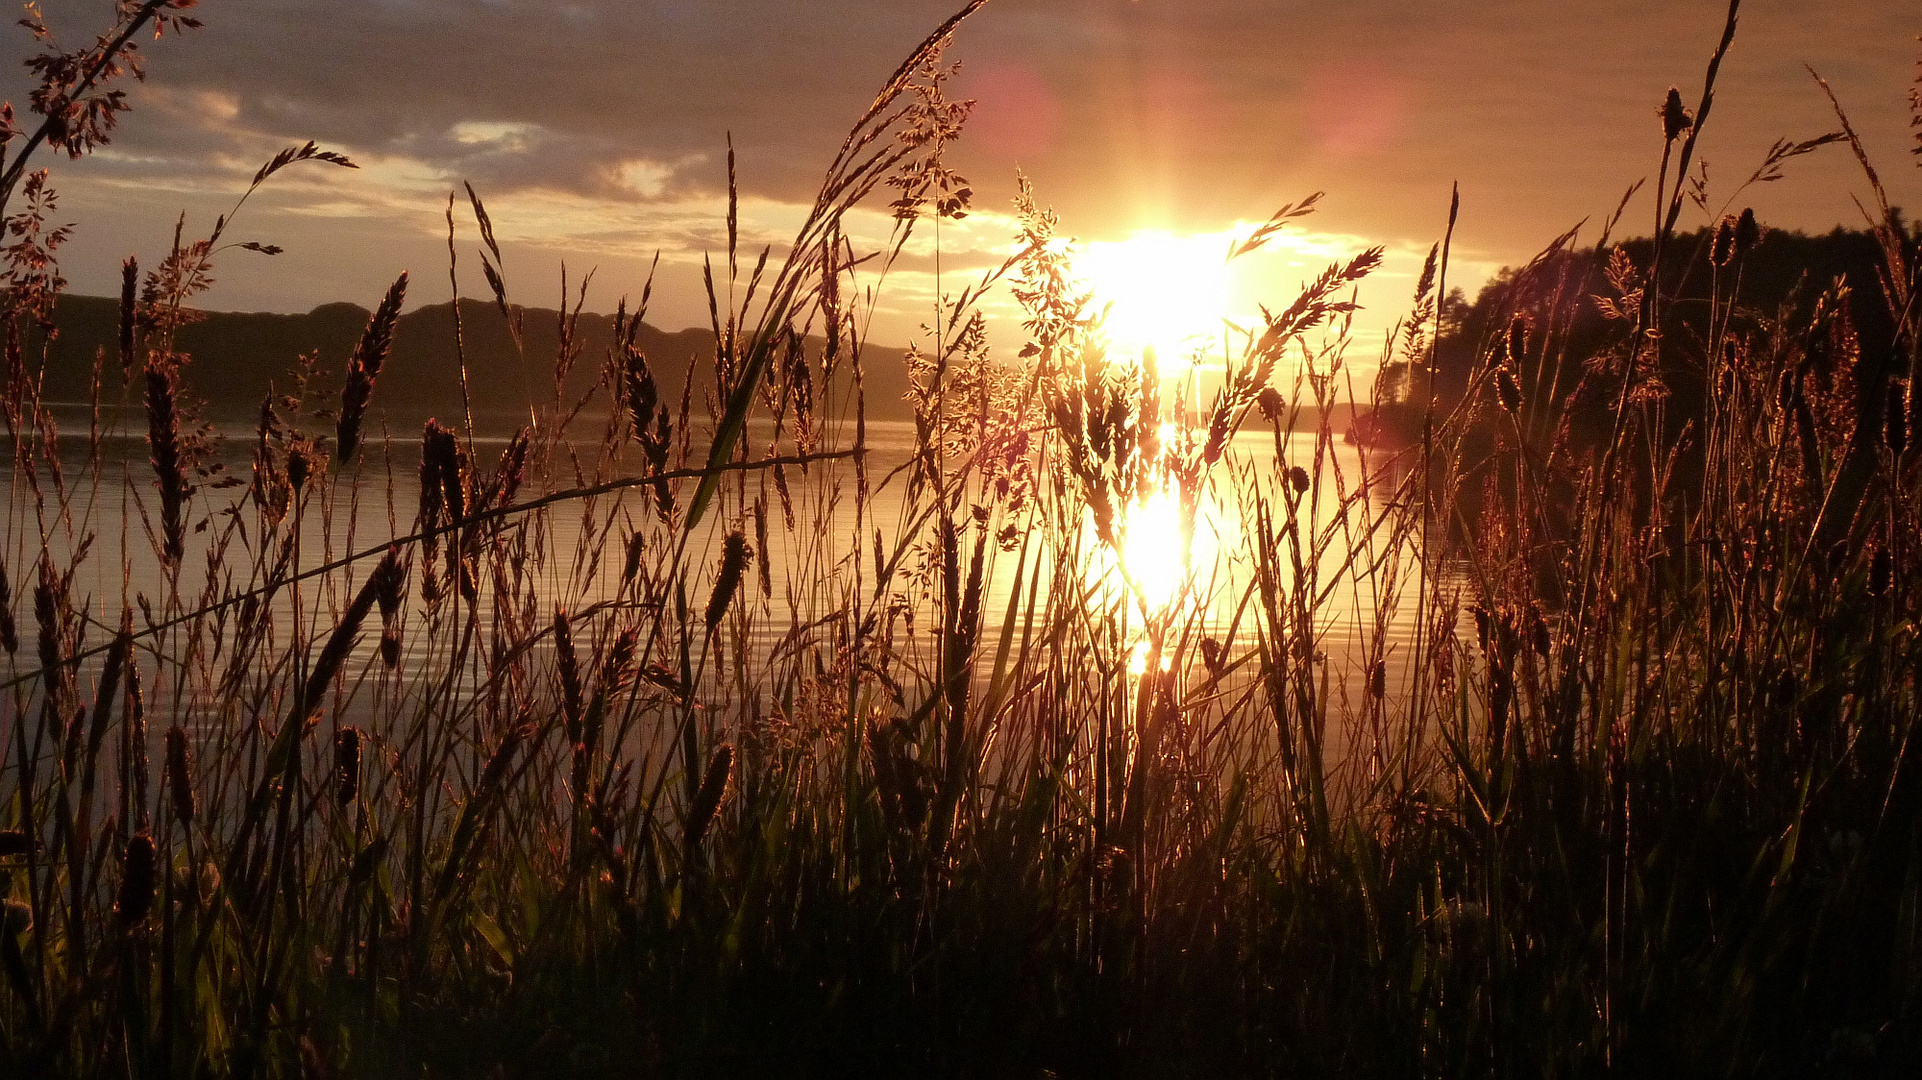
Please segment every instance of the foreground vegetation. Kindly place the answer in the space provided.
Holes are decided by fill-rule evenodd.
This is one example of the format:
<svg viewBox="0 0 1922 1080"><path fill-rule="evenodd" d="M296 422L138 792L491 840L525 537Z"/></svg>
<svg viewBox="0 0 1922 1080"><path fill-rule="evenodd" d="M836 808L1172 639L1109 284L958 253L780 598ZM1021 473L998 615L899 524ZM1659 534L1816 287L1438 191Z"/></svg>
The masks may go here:
<svg viewBox="0 0 1922 1080"><path fill-rule="evenodd" d="M1666 106L1652 263L1562 260L1572 235L1515 275L1457 393L1426 389L1415 446L1343 472L1329 428L1287 439L1293 418L1346 392L1344 296L1378 253L1335 265L1248 337L1218 392L1195 401L1164 385L1152 357L1106 356L1046 212L1023 189L1021 253L999 275L1028 310L1031 341L1015 360L991 355L967 291L913 361L918 448L901 470L876 467L866 435L858 264L840 215L880 187L896 196L902 230L967 203L941 156L967 112L942 96L946 25L902 66L831 166L818 206L787 253L717 267L714 366L687 387L659 386L624 305L614 348L588 359L560 332L553 401L497 454L462 424L425 423L413 520L383 531L392 476L413 472L412 451L375 433L380 375L407 282L395 282L336 383L264 402L249 475L226 487L190 417L191 365L172 346L219 240L180 246L144 277L129 262L121 339L93 385L143 402L152 473L135 477L126 516L101 520L115 431L58 435L30 358L14 354L4 409L13 457L0 618L7 675L0 769L0 1061L10 1076L620 1074L1491 1075L1904 1073L1922 1063L1922 752L1913 748L1917 695L1916 237L1878 207L1889 351L1865 357L1842 296L1784 313L1747 308L1740 287L1758 227L1731 217L1709 234L1710 318L1681 333L1660 267L1712 97ZM1125 557L1146 506L1176 506L1189 528L1208 499L1247 525L1169 596ZM7 172L9 326L19 335L56 292L43 180L24 176L25 144ZM1389 362L1432 367L1447 242L1433 253ZM113 34L41 103L54 144L86 136L85 72ZM1569 311L1602 295L1614 329L1570 355ZM1662 374L1680 364L1700 372L1700 408L1673 412ZM124 565L119 596L76 588L83 559ZM483 206L472 198L501 317L514 318ZM1352 652L1331 636L1351 607L1375 620ZM125 37L182 6L123 4ZM305 146L256 177L343 159ZM1613 403L1602 431L1566 419L1596 397ZM603 372L585 399L563 391L579 362ZM1271 431L1279 468L1232 436ZM1248 237L1252 249L1310 206L1299 204Z"/></svg>

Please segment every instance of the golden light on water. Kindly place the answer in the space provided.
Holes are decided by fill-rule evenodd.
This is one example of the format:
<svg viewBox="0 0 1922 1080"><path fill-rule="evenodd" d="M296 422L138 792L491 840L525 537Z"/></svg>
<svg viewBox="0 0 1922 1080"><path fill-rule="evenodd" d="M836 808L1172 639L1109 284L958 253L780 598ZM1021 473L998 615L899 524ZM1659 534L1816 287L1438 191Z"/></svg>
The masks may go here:
<svg viewBox="0 0 1922 1080"><path fill-rule="evenodd" d="M1120 557L1147 613L1154 619L1170 619L1180 607L1195 603L1194 580L1199 569L1213 564L1219 544L1210 518L1198 510L1191 535L1183 528L1180 490L1173 478L1168 478L1151 495L1130 505L1123 518ZM1148 640L1138 641L1130 654L1129 673L1138 677L1147 671L1151 649ZM1164 652L1160 659L1161 671L1172 669L1173 654Z"/></svg>
<svg viewBox="0 0 1922 1080"><path fill-rule="evenodd" d="M1131 676L1138 677L1146 673L1151 651L1151 644L1145 639L1136 643L1130 654L1128 671ZM1164 651L1161 656L1160 667L1163 672L1172 671L1173 657L1170 652Z"/></svg>
<svg viewBox="0 0 1922 1080"><path fill-rule="evenodd" d="M1122 559L1147 608L1154 612L1164 612L1177 599L1187 576L1181 521L1179 488L1170 480L1144 500L1129 506L1124 523Z"/></svg>
<svg viewBox="0 0 1922 1080"><path fill-rule="evenodd" d="M1229 317L1234 281L1232 266L1225 260L1226 244L1221 234L1178 235L1162 231L1144 231L1123 242L1089 242L1074 256L1075 273L1093 293L1097 307L1108 307L1104 330L1112 349L1128 356L1153 347L1165 370L1180 370L1196 350L1216 346L1222 338L1224 320Z"/></svg>
<svg viewBox="0 0 1922 1080"><path fill-rule="evenodd" d="M1118 553L1102 545L1088 570L1090 582L1105 577L1120 579L1117 569L1126 569L1125 579L1147 614L1158 619L1173 614L1177 607L1194 600L1196 576L1214 564L1219 545L1216 526L1205 505L1198 507L1191 535L1183 528L1180 485L1168 477L1146 497L1128 504L1118 521Z"/></svg>
<svg viewBox="0 0 1922 1080"><path fill-rule="evenodd" d="M1127 360L1153 349L1166 383L1180 385L1197 355L1218 350L1233 315L1234 269L1226 257L1233 237L1228 233L1177 234L1164 231L1140 231L1126 241L1090 242L1073 250L1073 274L1092 295L1097 310L1105 311L1102 328L1112 360ZM1125 579L1145 615L1168 626L1181 606L1194 603L1196 571L1213 567L1218 547L1215 525L1202 498L1192 521L1183 522L1183 493L1177 480L1155 464L1153 481L1146 494L1119 508L1114 549L1104 545L1088 570L1089 579ZM1150 662L1145 640L1130 655L1130 670L1139 676ZM1172 446L1180 436L1175 424L1162 421L1158 441ZM1173 657L1162 656L1164 670Z"/></svg>

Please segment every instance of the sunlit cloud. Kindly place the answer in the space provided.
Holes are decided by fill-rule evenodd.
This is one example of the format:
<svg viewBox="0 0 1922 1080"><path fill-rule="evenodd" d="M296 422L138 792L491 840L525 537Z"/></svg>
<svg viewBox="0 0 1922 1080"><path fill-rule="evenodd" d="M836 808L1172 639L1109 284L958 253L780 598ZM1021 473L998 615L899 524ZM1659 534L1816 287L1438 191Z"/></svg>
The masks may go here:
<svg viewBox="0 0 1922 1080"><path fill-rule="evenodd" d="M447 196L458 191L456 253L465 260L476 243L462 183L474 184L505 243L510 284L528 302L550 303L560 264L602 267L590 308L637 291L657 250L662 258L651 317L670 326L706 323L700 263L726 249L727 146L738 152L742 262L781 258L808 210L824 164L898 58L953 7L947 0L824 0L817 4L640 4L577 0L564 6L436 0L343 0L330 20L313 20L308 0L256 0L209 15L209 31L157 44L113 145L87 161L55 164L55 179L81 229L62 266L78 291L111 292L121 257L164 245L181 210L201 233L229 208L267 156L310 138L350 155L361 169L290 168L251 199L237 228L288 253L223 276L205 303L292 311L343 298L369 302L401 267L420 272L446 260ZM1173 249L1223 250L1277 204L1326 188L1321 212L1227 269L1226 301L1117 301L1111 335L1178 309L1239 327L1286 303L1329 264L1381 243L1387 260L1358 290L1351 363L1368 364L1408 302L1424 256L1444 226L1450 184L1460 179L1464 203L1448 281L1469 291L1578 219L1606 214L1624 187L1651 170L1648 113L1663 86L1693 78L1715 11L1643 34L1637 14L1592 8L1551 17L1515 0L1452 12L1372 4L1310 10L1215 0L1082 4L991 5L964 29L949 56L965 63L953 89L980 102L953 158L977 192L967 220L920 224L885 275L865 264L876 339L901 343L1011 254L1016 228L1007 204L1020 168L1091 257L1154 233ZM1806 59L1833 76L1866 139L1905 148L1913 33L1887 5L1840 3L1793 15L1759 9L1746 20L1704 152L1718 166L1782 134L1810 136L1830 122L1798 63ZM1822 228L1851 213L1846 157L1801 161L1790 182L1754 194L1765 219ZM859 253L888 250L896 222L880 205L851 215L846 226ZM999 342L1018 349L1021 314L1004 290L981 301ZM1887 173L1895 202L1915 202L1914 177ZM1188 292L1220 292L1207 271L1183 276Z"/></svg>

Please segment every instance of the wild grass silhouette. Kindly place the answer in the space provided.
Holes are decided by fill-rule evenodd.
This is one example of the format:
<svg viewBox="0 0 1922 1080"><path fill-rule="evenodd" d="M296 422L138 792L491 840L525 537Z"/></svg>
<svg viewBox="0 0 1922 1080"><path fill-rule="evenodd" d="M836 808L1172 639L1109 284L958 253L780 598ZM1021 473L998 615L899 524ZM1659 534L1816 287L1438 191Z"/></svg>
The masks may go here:
<svg viewBox="0 0 1922 1080"><path fill-rule="evenodd" d="M849 133L797 238L784 251L738 252L730 160L729 250L711 272L713 362L675 387L635 340L648 302L621 306L605 356L583 358L562 311L551 401L509 440L478 440L471 418L425 419L420 447L379 430L381 379L407 277L380 302L337 385L290 379L262 404L245 477L195 418L192 361L175 347L220 244L181 241L153 271L126 263L117 358L102 354L85 431L61 435L25 342L61 287L46 174L24 172L37 145L83 154L126 104L106 88L138 31L191 29L188 0L148 0L85 51L38 61L40 131L7 144L6 409L11 468L0 608L6 710L0 728L0 1060L14 1076L830 1074L1313 1075L1896 1072L1922 1063L1922 761L1917 724L1917 235L1876 204L1889 348L1866 356L1836 290L1796 319L1746 307L1740 283L1761 231L1747 214L1709 233L1710 316L1684 334L1666 265L1737 4L1693 110L1669 92L1649 262L1603 235L1590 262L1565 261L1572 232L1510 278L1455 388L1433 373L1449 243L1433 251L1394 349L1415 438L1344 458L1332 417L1349 388L1347 297L1380 252L1345 259L1263 315L1211 396L1182 392L1149 356L1110 355L1050 213L1023 183L1017 256L943 308L911 371L916 443L896 469L869 440L860 296L876 271L840 228L844 214L885 187L898 221L884 264L925 220L966 212L969 185L944 163L968 110L947 98L941 50L974 2L920 44ZM1189 538L1212 500L1242 523L1211 564L1184 540L1177 588L1159 596L1123 552L1155 495ZM1006 284L1028 314L1024 347L991 352L978 301ZM128 467L112 405L115 359L145 416L146 460ZM518 319L482 198L468 190L496 316ZM1698 370L1700 409L1672 411L1664 371ZM309 144L272 159L253 186L282 169L349 161ZM1369 619L1351 656L1332 645L1354 611ZM1249 236L1249 251L1313 205L1308 199ZM106 562L118 592L90 590L84 566ZM1572 335L1573 313L1592 302L1611 317ZM583 360L601 375L577 397L567 374ZM1600 399L1605 425L1569 420Z"/></svg>

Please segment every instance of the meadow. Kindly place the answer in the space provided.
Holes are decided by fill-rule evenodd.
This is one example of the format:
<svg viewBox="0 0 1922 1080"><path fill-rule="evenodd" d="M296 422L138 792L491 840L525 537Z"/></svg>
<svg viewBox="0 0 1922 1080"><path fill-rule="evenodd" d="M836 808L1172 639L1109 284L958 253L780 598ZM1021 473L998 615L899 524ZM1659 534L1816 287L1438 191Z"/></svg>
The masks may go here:
<svg viewBox="0 0 1922 1080"><path fill-rule="evenodd" d="M908 56L830 162L814 211L785 250L716 253L712 353L677 385L637 343L649 297L621 300L612 344L589 355L561 311L554 354L524 358L554 389L510 437L383 408L380 382L410 279L395 281L347 358L291 371L248 435L220 435L198 421L192 360L174 347L220 256L221 231L125 272L117 348L101 351L84 407L41 398L45 327L60 286L48 173L27 171L36 147L81 154L105 141L116 106L103 97L137 34L191 30L188 0L145 0L88 50L41 68L34 123L0 162L9 477L0 598L0 1073L81 1077L808 1075L1068 1076L1911 1075L1922 1063L1922 748L1918 748L1918 328L1922 233L1902 222L1838 102L1836 135L1777 146L1756 177L1808 152L1859 156L1881 271L1875 287L1817 281L1769 310L1745 301L1744 274L1765 233L1749 213L1678 231L1734 16L1692 104L1673 91L1650 127L1660 170L1589 240L1570 232L1495 284L1471 342L1442 320L1454 213L1383 356L1351 361L1352 291L1381 258L1361 250L1270 305L1204 390L1152 354L1111 350L1045 197L1023 184L1009 263L946 301L909 357L912 428L890 433L869 419L862 298L914 230L968 210L968 184L945 163L968 107L947 97L943 49L976 0ZM481 242L490 317L523 333L482 197L468 188L447 212ZM1404 436L1348 447L1338 405L1374 396ZM884 199L897 214L890 246L859 252L841 226L853 206ZM247 190L346 160L309 142L266 162ZM979 303L1006 289L1025 311L1025 341L991 343ZM1315 208L1308 196L1245 237L1252 252ZM1887 340L1857 333L1865 303L1886 317ZM1624 220L1653 220L1635 246L1617 241ZM1683 269L1708 295L1681 303Z"/></svg>

